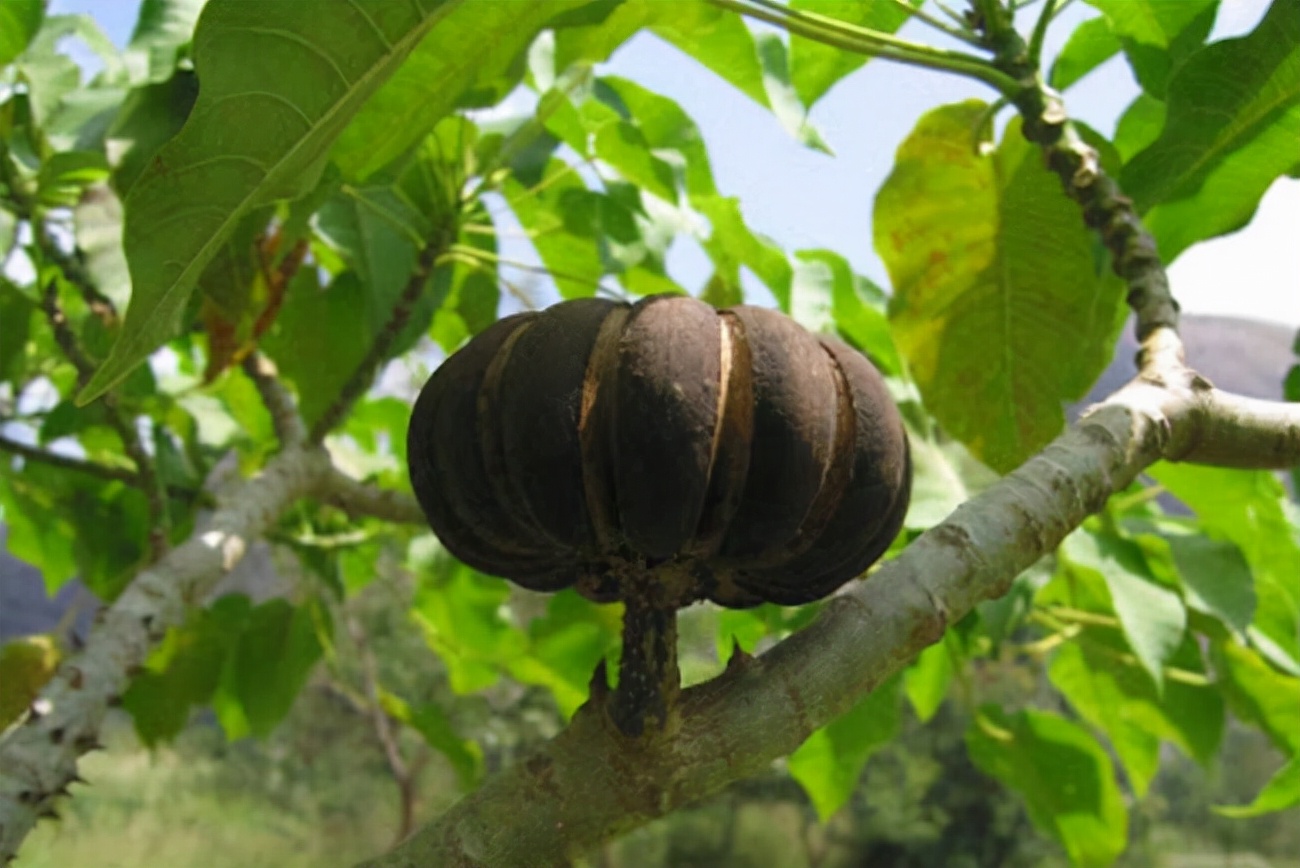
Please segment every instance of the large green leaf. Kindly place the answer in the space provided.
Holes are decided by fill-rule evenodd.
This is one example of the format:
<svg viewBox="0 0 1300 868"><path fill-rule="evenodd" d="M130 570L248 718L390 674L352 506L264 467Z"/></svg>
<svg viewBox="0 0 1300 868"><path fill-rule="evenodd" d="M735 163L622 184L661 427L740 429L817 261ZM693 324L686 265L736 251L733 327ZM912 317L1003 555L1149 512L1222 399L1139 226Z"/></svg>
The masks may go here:
<svg viewBox="0 0 1300 868"><path fill-rule="evenodd" d="M1121 792L1116 784L1109 756L1084 728L1063 718L1031 709L1009 717L998 708L986 706L965 734L968 752L977 766L1022 796L1033 824L1061 843L1075 864L1087 868L1109 866L1126 846L1127 816Z"/></svg>
<svg viewBox="0 0 1300 868"><path fill-rule="evenodd" d="M1171 73L1192 52L1200 47L1213 27L1219 0L1087 0L1105 15L1115 36L1119 37L1135 76L1145 91L1162 99Z"/></svg>
<svg viewBox="0 0 1300 868"><path fill-rule="evenodd" d="M282 599L273 599L253 609L234 649L223 684L238 700L251 733L260 737L269 734L288 712L323 650L317 631L326 627L326 611L311 603L295 606Z"/></svg>
<svg viewBox="0 0 1300 868"><path fill-rule="evenodd" d="M976 134L988 108L979 101L941 107L926 114L897 152L895 168L875 199L874 242L888 269L895 293L891 306L894 339L909 365L927 406L946 429L994 469L1007 472L1047 443L1064 426L1063 402L1080 398L1108 363L1123 311L1121 282L1104 271L1077 210L1013 120L997 150L982 154Z"/></svg>
<svg viewBox="0 0 1300 868"><path fill-rule="evenodd" d="M871 755L894 738L899 729L900 719L898 696L900 678L895 676L879 686L843 715L812 734L788 759L789 772L807 792L820 818L825 822L844 806L856 788L863 769Z"/></svg>
<svg viewBox="0 0 1300 868"><path fill-rule="evenodd" d="M1256 30L1244 37L1215 43L1190 56L1170 80L1167 97L1168 117L1158 140L1127 163L1120 179L1157 239L1162 257L1168 262L1193 243L1239 229L1248 222L1267 188L1296 164L1296 142L1300 140L1300 6L1291 0L1276 0Z"/></svg>
<svg viewBox="0 0 1300 868"><path fill-rule="evenodd" d="M309 191L323 167L331 145L350 120L438 21L445 4L433 0L365 6L340 0L305 3L252 4L235 0L214 0L205 7L194 37L195 66L202 84L198 102L181 132L157 153L132 188L126 202L125 245L132 272L133 295L122 333L109 358L78 397L83 403L99 396L174 333L199 275L241 218L254 207Z"/></svg>
<svg viewBox="0 0 1300 868"><path fill-rule="evenodd" d="M563 0L535 0L527 3L499 2L492 0L445 0L437 25L419 44L394 76L384 84L340 135L331 156L349 180L364 180L398 157L426 136L440 119L465 100L477 105L491 104L504 96L522 74L523 51L547 22L561 12L570 13L587 4Z"/></svg>
<svg viewBox="0 0 1300 868"><path fill-rule="evenodd" d="M43 0L8 0L0 5L0 67L7 65L22 53L40 27L43 19L44 9Z"/></svg>
<svg viewBox="0 0 1300 868"><path fill-rule="evenodd" d="M791 77L795 91L805 107L809 108L830 90L834 84L866 63L868 58L863 55L834 48L798 35L792 35L790 41L790 59ZM827 16L881 33L894 33L910 16L905 8L894 2L862 2L858 0L791 0L791 8ZM921 5L920 0L913 0L915 6Z"/></svg>
<svg viewBox="0 0 1300 868"><path fill-rule="evenodd" d="M1116 536L1079 529L1067 537L1061 551L1073 568L1090 570L1104 581L1115 611L1134 652L1160 693L1164 686L1164 667L1182 642L1186 630L1187 614L1181 598L1177 592L1159 582L1148 565L1139 546L1133 541Z"/></svg>

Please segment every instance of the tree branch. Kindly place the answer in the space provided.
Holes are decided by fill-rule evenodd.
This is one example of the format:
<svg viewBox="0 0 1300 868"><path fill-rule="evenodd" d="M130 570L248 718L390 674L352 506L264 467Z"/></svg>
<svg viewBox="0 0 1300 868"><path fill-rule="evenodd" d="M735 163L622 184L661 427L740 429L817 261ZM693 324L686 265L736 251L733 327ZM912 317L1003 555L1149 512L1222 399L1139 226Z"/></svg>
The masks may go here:
<svg viewBox="0 0 1300 868"><path fill-rule="evenodd" d="M369 517L402 524L426 524L427 520L419 504L412 495L359 482L331 466L318 487L317 497L322 501L343 510L350 518Z"/></svg>
<svg viewBox="0 0 1300 868"><path fill-rule="evenodd" d="M528 759L498 775L388 855L364 864L372 868L409 868L426 865L564 865L599 842L721 789L728 782L763 771L773 759L790 753L817 728L828 723L901 668L979 602L1004 595L1016 575L1057 546L1065 536L1158 458L1176 459L1204 440L1205 388L1191 374L1159 385L1138 378L1090 413L1017 471L958 509L867 580L830 602L815 623L756 659L739 663L715 680L683 692L676 737L630 748L592 704L583 707L565 731ZM1274 436L1273 418L1258 413L1254 442L1240 429L1236 448L1251 451ZM1300 436L1291 417L1290 436Z"/></svg>
<svg viewBox="0 0 1300 868"><path fill-rule="evenodd" d="M255 352L250 354L242 361L242 369L253 382L265 407L271 415L273 427L283 448L300 444L306 439L306 430L294 399L280 380L277 368L269 358Z"/></svg>
<svg viewBox="0 0 1300 868"><path fill-rule="evenodd" d="M9 861L38 818L52 809L53 800L79 779L76 773L78 757L99 746L99 732L107 710L118 702L131 677L139 672L151 650L217 582L237 564L250 544L270 528L286 508L300 497L316 495L333 470L323 449L288 448L269 461L260 477L238 481L217 497L220 505L206 526L138 575L112 605L100 613L81 653L64 662L28 712L24 722L4 735L0 748L0 865Z"/></svg>

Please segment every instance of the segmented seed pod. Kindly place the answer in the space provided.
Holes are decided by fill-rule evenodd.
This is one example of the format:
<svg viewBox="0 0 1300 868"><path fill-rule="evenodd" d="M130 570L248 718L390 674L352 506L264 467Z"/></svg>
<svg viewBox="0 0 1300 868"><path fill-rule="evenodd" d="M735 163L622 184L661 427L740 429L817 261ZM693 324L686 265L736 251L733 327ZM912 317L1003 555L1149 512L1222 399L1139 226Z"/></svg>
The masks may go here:
<svg viewBox="0 0 1300 868"><path fill-rule="evenodd" d="M766 601L792 606L825 597L878 559L898 532L910 497L911 466L904 426L878 372L864 356L833 338L811 334L777 311L748 306L720 310L690 297L653 295L633 305L598 299L577 300L503 319L481 333L439 367L418 397L407 436L412 485L434 531L453 554L477 569L543 592L574 586L592 599L613 600L623 595L620 577L652 570L681 585L672 595L681 604L704 597L734 608Z"/></svg>

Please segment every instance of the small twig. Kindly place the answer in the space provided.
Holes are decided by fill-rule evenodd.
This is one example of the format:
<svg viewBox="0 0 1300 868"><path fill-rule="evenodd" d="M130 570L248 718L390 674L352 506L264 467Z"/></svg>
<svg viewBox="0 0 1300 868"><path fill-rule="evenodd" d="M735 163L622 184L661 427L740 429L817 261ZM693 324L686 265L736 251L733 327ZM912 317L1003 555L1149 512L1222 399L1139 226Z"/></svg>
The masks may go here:
<svg viewBox="0 0 1300 868"><path fill-rule="evenodd" d="M984 82L1004 95L1017 91L1018 83L984 58L913 42L851 25L840 21L774 4L770 8L741 0L708 0L716 6L778 26L790 32L846 51L966 76Z"/></svg>
<svg viewBox="0 0 1300 868"><path fill-rule="evenodd" d="M534 265L500 257L487 251L464 245L452 245L445 257L450 260L459 261L467 265L491 264L544 275L551 277L583 284L616 296L623 295L599 281L580 275L554 270L544 266Z"/></svg>
<svg viewBox="0 0 1300 868"><path fill-rule="evenodd" d="M455 227L441 227L433 239L421 251L414 270L393 307L389 318L375 338L365 356L345 383L337 397L310 429L307 439L312 444L320 443L328 433L340 423L355 403L370 387L379 368L408 321L433 269L455 237Z"/></svg>
<svg viewBox="0 0 1300 868"><path fill-rule="evenodd" d="M374 731L399 792L400 816L394 845L405 839L414 828L414 813L416 797L415 776L402 753L393 730L392 722L381 701L378 672L374 656L368 645L364 631L356 616L349 614L346 619L348 632L357 650L366 697L367 711Z"/></svg>
<svg viewBox="0 0 1300 868"><path fill-rule="evenodd" d="M150 516L149 542L154 561L167 551L169 520L165 492L155 468L152 457L146 449L133 420L122 410L115 393L108 392L103 397L109 423L121 440L124 450L136 466L136 484L145 494L148 501ZM41 308L51 328L57 345L76 370L78 386L83 387L90 381L96 366L82 350L58 299L58 280L52 278L45 286L41 299ZM59 260L57 248L41 229L36 229L40 248L53 259Z"/></svg>
<svg viewBox="0 0 1300 868"><path fill-rule="evenodd" d="M1028 51L1030 61L1036 66L1040 66L1042 49L1047 30L1055 15L1056 0L1044 0L1044 4L1041 10L1030 39Z"/></svg>
<svg viewBox="0 0 1300 868"><path fill-rule="evenodd" d="M0 434L0 450L19 456L25 460L74 471L108 481L120 481L134 486L140 483L138 474L124 468L117 468L85 460L73 458L25 444Z"/></svg>
<svg viewBox="0 0 1300 868"><path fill-rule="evenodd" d="M919 6L915 6L907 0L893 0L894 4L902 8L908 15L953 38L966 43L975 47L982 47L982 44L977 36L966 27L965 22L961 22L956 26L950 25L941 19L926 12Z"/></svg>
<svg viewBox="0 0 1300 868"><path fill-rule="evenodd" d="M282 447L301 443L306 437L305 427L293 398L279 378L278 372L272 360L254 351L243 360L242 367L247 376L252 380L264 405L272 417L273 427Z"/></svg>

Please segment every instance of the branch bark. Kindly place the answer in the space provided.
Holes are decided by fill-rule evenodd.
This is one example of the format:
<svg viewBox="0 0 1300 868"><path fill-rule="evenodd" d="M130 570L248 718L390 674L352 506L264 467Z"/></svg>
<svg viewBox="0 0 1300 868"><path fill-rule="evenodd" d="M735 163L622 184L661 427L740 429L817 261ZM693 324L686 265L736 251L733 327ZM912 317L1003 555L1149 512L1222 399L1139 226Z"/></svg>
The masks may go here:
<svg viewBox="0 0 1300 868"><path fill-rule="evenodd" d="M1300 461L1300 407L1249 401L1215 391L1189 371L1179 381L1156 384L1140 377L1102 404L1013 474L961 507L864 582L829 603L816 622L758 658L742 658L719 678L683 692L675 737L643 744L622 738L595 703L608 700L600 694L580 710L568 728L532 756L489 781L392 852L364 864L365 868L409 868L431 865L484 866L561 866L607 839L722 789L727 783L761 772L777 757L784 756L906 664L981 601L1003 595L1017 574L1057 547L1063 538L1155 460L1191 456L1210 459L1230 447L1234 457L1259 454L1268 467L1274 459ZM1216 421L1223 410L1230 410L1231 423Z"/></svg>

